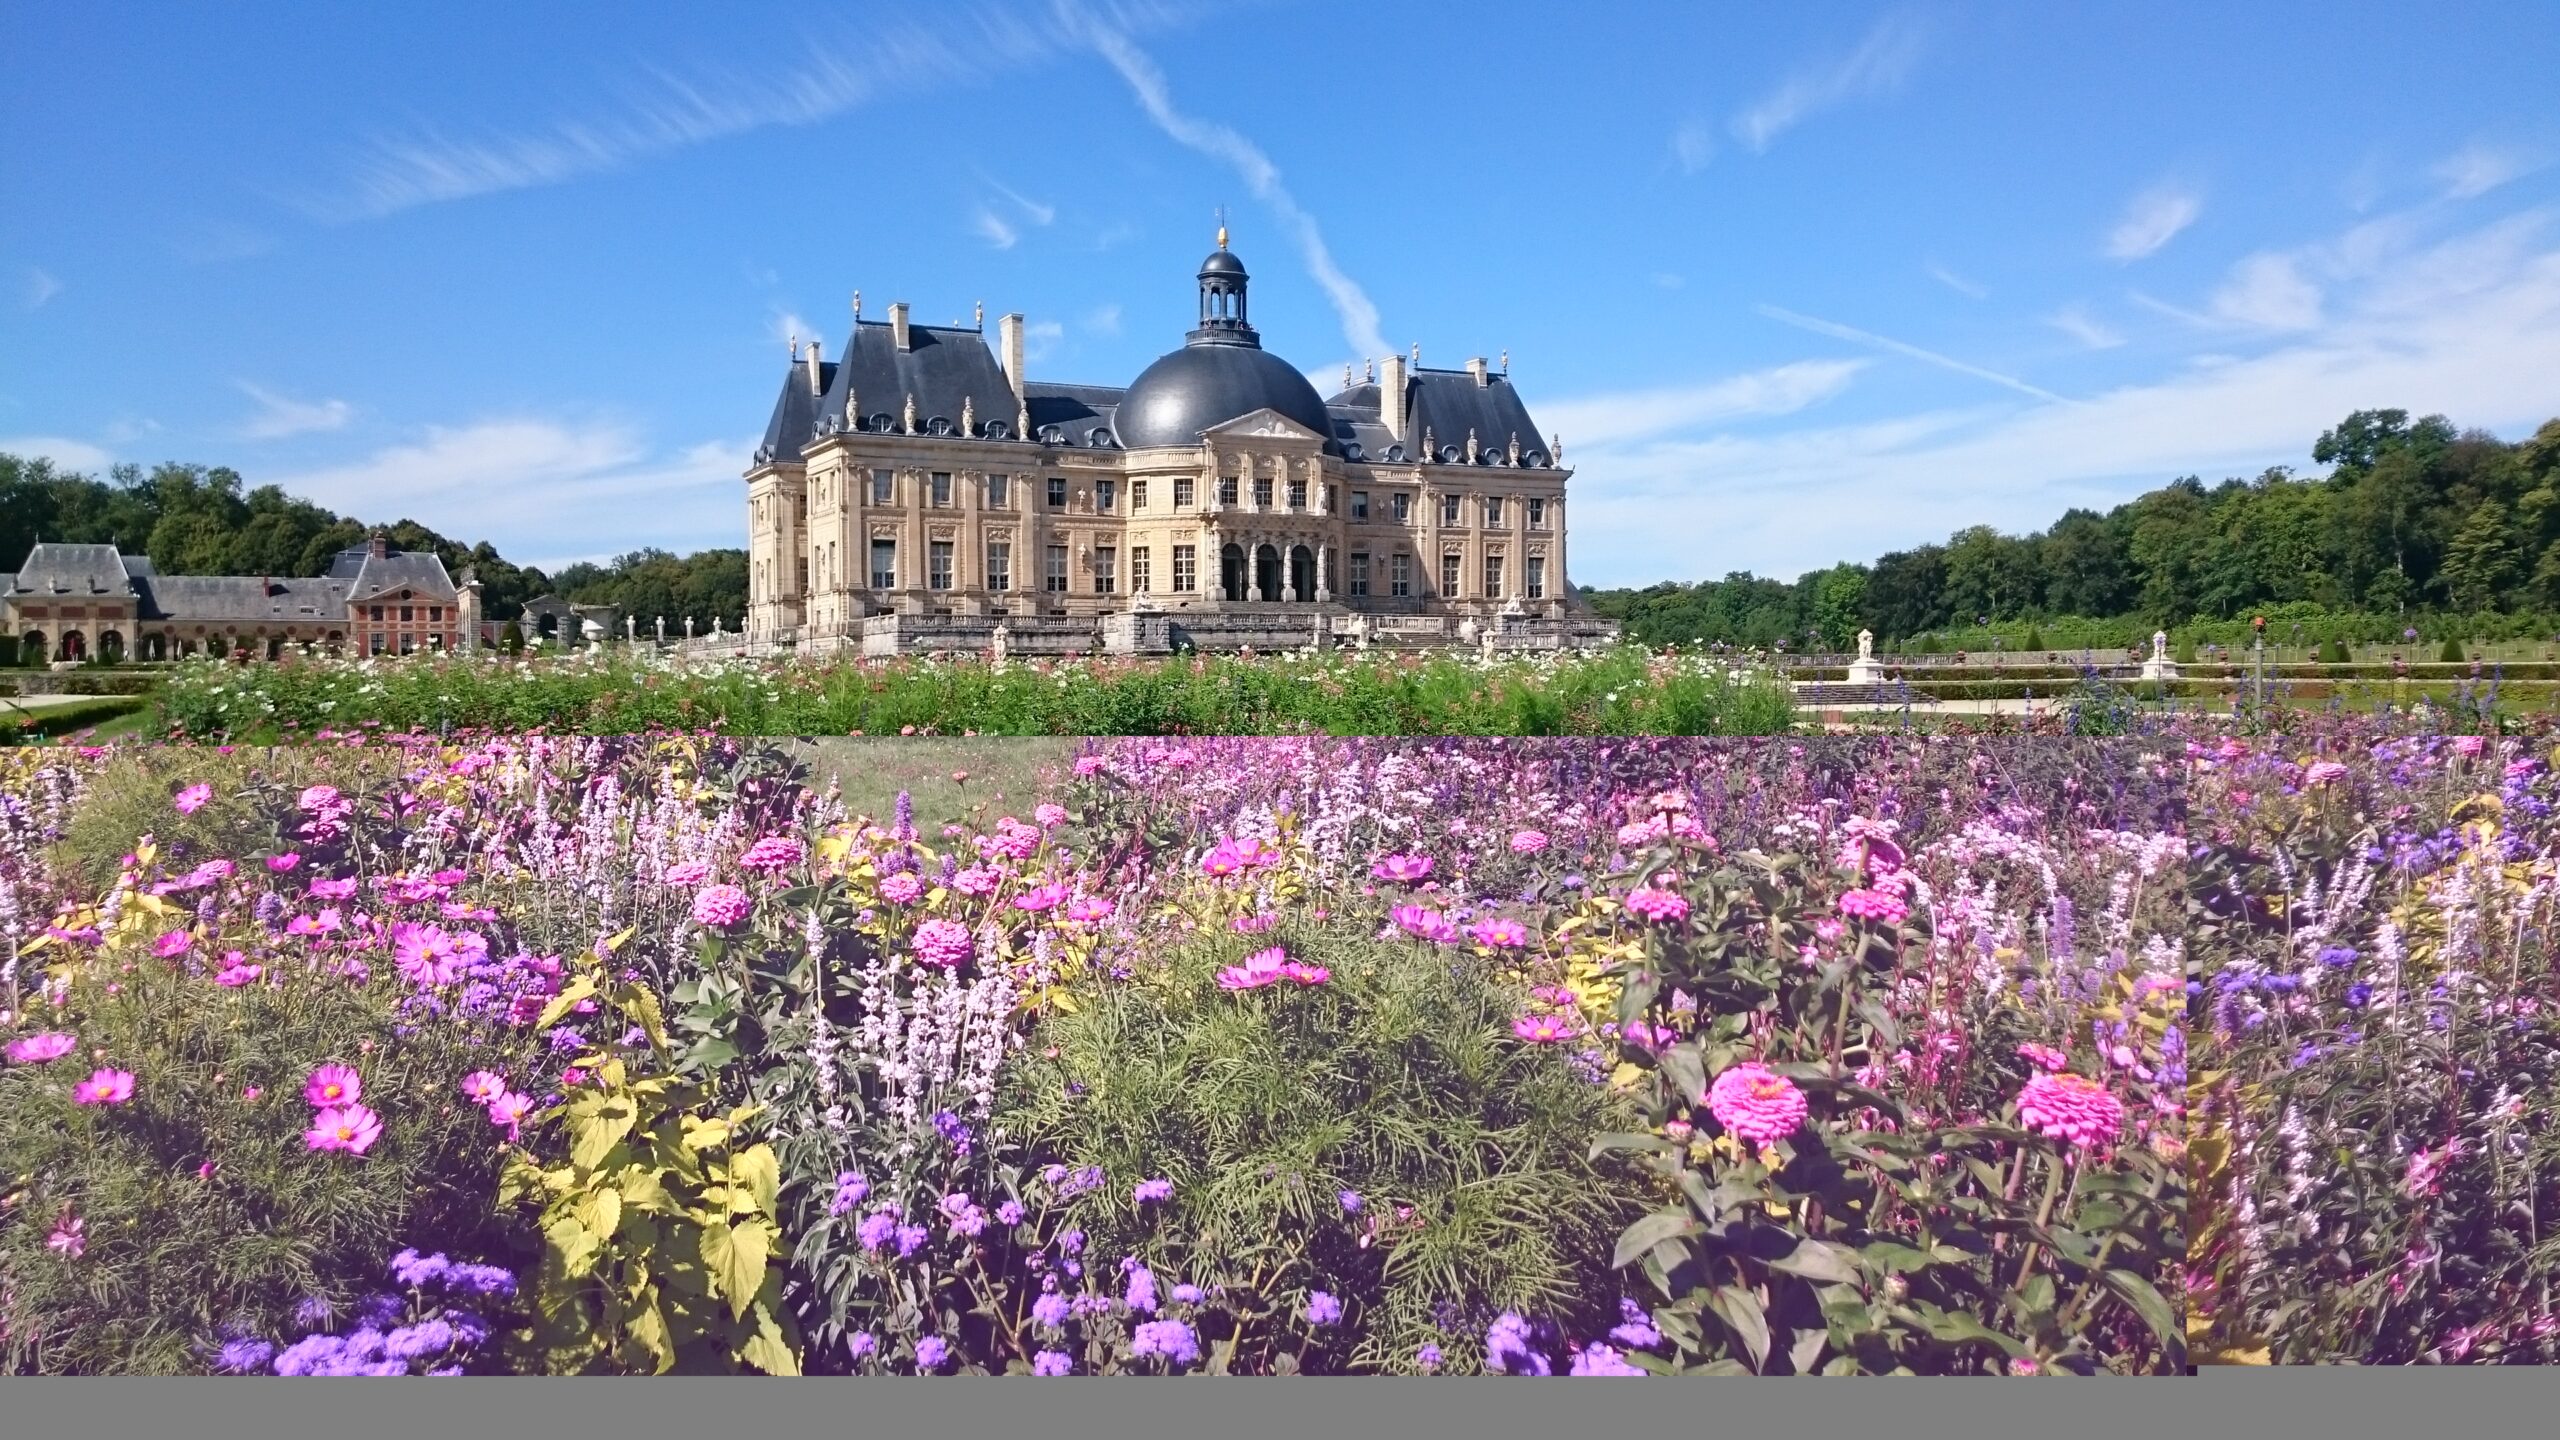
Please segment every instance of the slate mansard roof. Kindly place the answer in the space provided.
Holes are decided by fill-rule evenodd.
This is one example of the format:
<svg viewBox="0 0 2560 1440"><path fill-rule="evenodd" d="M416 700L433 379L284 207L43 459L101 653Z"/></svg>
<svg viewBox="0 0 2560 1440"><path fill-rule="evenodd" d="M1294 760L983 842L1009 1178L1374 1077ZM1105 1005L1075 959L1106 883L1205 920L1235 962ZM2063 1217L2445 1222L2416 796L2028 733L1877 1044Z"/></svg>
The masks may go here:
<svg viewBox="0 0 2560 1440"><path fill-rule="evenodd" d="M38 543L14 578L8 592L14 600L130 595L136 602L136 621L241 622L344 619L347 605L404 588L434 600L452 599L458 593L437 555L406 551L374 556L366 546L340 551L325 577L162 576L146 557L125 557L114 544Z"/></svg>

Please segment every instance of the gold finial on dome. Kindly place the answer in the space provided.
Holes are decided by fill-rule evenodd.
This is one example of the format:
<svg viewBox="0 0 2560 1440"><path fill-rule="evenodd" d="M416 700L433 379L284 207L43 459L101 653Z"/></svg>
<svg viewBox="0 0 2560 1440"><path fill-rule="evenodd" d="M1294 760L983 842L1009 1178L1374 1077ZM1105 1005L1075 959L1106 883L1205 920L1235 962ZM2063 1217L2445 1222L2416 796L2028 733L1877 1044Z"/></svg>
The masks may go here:
<svg viewBox="0 0 2560 1440"><path fill-rule="evenodd" d="M1228 245L1228 234L1224 219L1223 206L1219 206L1217 211L1218 219L1218 227L1216 240L1217 248L1221 251L1226 250Z"/></svg>

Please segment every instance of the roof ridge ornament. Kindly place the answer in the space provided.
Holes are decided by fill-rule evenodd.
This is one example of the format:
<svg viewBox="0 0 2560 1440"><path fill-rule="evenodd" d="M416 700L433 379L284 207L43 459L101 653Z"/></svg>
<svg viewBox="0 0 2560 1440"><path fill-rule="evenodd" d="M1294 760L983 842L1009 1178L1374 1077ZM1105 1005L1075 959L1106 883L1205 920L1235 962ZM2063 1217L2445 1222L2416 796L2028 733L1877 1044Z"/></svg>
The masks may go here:
<svg viewBox="0 0 2560 1440"><path fill-rule="evenodd" d="M1507 347L1500 352L1500 365L1501 373L1507 376L1508 370L1508 354Z"/></svg>
<svg viewBox="0 0 2560 1440"><path fill-rule="evenodd" d="M1435 458L1435 447L1432 427L1426 424L1423 435L1422 452L1421 458L1427 464Z"/></svg>
<svg viewBox="0 0 2560 1440"><path fill-rule="evenodd" d="M1031 423L1027 405L1027 397L1023 397L1018 400L1018 410L1016 422L1017 439L1028 441L1032 439Z"/></svg>
<svg viewBox="0 0 2560 1440"><path fill-rule="evenodd" d="M1364 383L1375 383L1375 359L1364 358L1362 369Z"/></svg>
<svg viewBox="0 0 2560 1440"><path fill-rule="evenodd" d="M973 435L975 431L974 396L964 395L964 403L960 423L961 433L964 438Z"/></svg>
<svg viewBox="0 0 2560 1440"><path fill-rule="evenodd" d="M860 421L857 390L849 378L843 414L844 423L847 428L858 430L860 426Z"/></svg>
<svg viewBox="0 0 2560 1440"><path fill-rule="evenodd" d="M861 315L861 293L858 288L852 291L851 305L853 317L858 321Z"/></svg>
<svg viewBox="0 0 2560 1440"><path fill-rule="evenodd" d="M1469 464L1476 464L1480 455L1477 434L1474 428L1470 427L1467 433L1465 454Z"/></svg>
<svg viewBox="0 0 2560 1440"><path fill-rule="evenodd" d="M1521 453L1519 438L1516 429L1510 433L1507 451L1507 459L1509 464L1515 468L1520 465Z"/></svg>
<svg viewBox="0 0 2560 1440"><path fill-rule="evenodd" d="M975 325L982 332L984 327L984 311L983 300L975 302Z"/></svg>
<svg viewBox="0 0 2560 1440"><path fill-rule="evenodd" d="M903 426L906 434L916 434L917 420L917 408L915 398L912 392L908 392L905 397L903 413Z"/></svg>

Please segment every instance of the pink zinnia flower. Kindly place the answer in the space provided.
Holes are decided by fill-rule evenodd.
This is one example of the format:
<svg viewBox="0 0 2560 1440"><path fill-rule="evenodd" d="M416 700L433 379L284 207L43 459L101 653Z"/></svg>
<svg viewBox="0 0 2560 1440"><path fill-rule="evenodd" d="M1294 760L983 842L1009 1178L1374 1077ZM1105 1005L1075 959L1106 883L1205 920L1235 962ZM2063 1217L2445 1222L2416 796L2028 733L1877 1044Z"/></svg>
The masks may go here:
<svg viewBox="0 0 2560 1440"><path fill-rule="evenodd" d="M288 852L268 857L266 864L270 871L279 874L289 872L298 866L301 858L298 853Z"/></svg>
<svg viewBox="0 0 2560 1440"><path fill-rule="evenodd" d="M315 811L333 807L340 801L340 793L334 786L316 785L303 790L297 800L298 808L305 811Z"/></svg>
<svg viewBox="0 0 2560 1440"><path fill-rule="evenodd" d="M1909 915L1908 907L1901 898L1881 889L1861 888L1844 892L1839 901L1839 908L1843 914L1884 924L1899 924Z"/></svg>
<svg viewBox="0 0 2560 1440"><path fill-rule="evenodd" d="M483 1070L474 1072L463 1079L460 1086L463 1094L475 1103L484 1106L489 1105L507 1093L504 1078L497 1073Z"/></svg>
<svg viewBox="0 0 2560 1440"><path fill-rule="evenodd" d="M2020 1044L2017 1048L2018 1053L2043 1072L2058 1072L2064 1070L2068 1064L2068 1056L2062 1051L2053 1047L2030 1042Z"/></svg>
<svg viewBox="0 0 2560 1440"><path fill-rule="evenodd" d="M344 1151L362 1155L383 1135L383 1124L376 1113L359 1103L320 1110L305 1138L307 1148L314 1151Z"/></svg>
<svg viewBox="0 0 2560 1440"><path fill-rule="evenodd" d="M756 841L740 859L739 863L745 869L762 872L778 872L797 864L805 857L803 847L796 839L780 836L769 836Z"/></svg>
<svg viewBox="0 0 2560 1440"><path fill-rule="evenodd" d="M1390 854L1381 857L1373 864L1371 874L1376 878L1396 883L1417 884L1428 878L1433 872L1435 862L1428 856Z"/></svg>
<svg viewBox="0 0 2560 1440"><path fill-rule="evenodd" d="M2021 1089L2017 1102L2020 1118L2030 1129L2082 1148L2109 1143L2116 1139L2124 1122L2123 1104L2101 1084L2072 1073L2049 1073L2035 1076Z"/></svg>
<svg viewBox="0 0 2560 1440"><path fill-rule="evenodd" d="M1549 847L1549 838L1544 832L1533 829L1524 829L1511 836L1510 847L1513 852L1521 854L1534 854L1542 852Z"/></svg>
<svg viewBox="0 0 2560 1440"><path fill-rule="evenodd" d="M315 1107L323 1109L352 1105L361 1098L362 1090L361 1076L353 1067L336 1064L318 1066L307 1079L304 1094L306 1101Z"/></svg>
<svg viewBox="0 0 2560 1440"><path fill-rule="evenodd" d="M1512 1031L1517 1038L1532 1044L1545 1044L1556 1043L1572 1037L1576 1032L1570 1020L1563 1016L1551 1014L1518 1016L1512 1024Z"/></svg>
<svg viewBox="0 0 2560 1440"><path fill-rule="evenodd" d="M2338 761L2318 761L2307 767L2303 775L2303 783L2306 788L2325 786L2343 778L2348 774L2348 766Z"/></svg>
<svg viewBox="0 0 2560 1440"><path fill-rule="evenodd" d="M952 920L936 918L926 920L917 927L912 944L916 960L923 965L944 969L954 969L968 962L974 956L974 938L967 926Z"/></svg>
<svg viewBox="0 0 2560 1440"><path fill-rule="evenodd" d="M40 1032L12 1041L6 1048L7 1059L16 1064L38 1064L49 1063L72 1053L77 1047L77 1040L73 1035L61 1032Z"/></svg>
<svg viewBox="0 0 2560 1440"><path fill-rule="evenodd" d="M691 914L696 923L711 929L728 930L742 924L752 912L753 902L744 890L734 885L721 884L710 886L698 892L693 902Z"/></svg>
<svg viewBox="0 0 2560 1440"><path fill-rule="evenodd" d="M189 786L178 792L174 799L175 806L181 814L192 814L206 804L213 797L210 784L198 783Z"/></svg>
<svg viewBox="0 0 2560 1440"><path fill-rule="evenodd" d="M880 882L880 892L883 898L894 904L906 905L914 903L925 895L927 888L922 878L914 873L902 871L887 877Z"/></svg>
<svg viewBox="0 0 2560 1440"><path fill-rule="evenodd" d="M1648 886L1629 892L1624 902L1628 910L1647 920L1659 923L1675 923L1686 918L1689 912L1689 904L1683 896L1668 890Z"/></svg>
<svg viewBox="0 0 2560 1440"><path fill-rule="evenodd" d="M161 958L175 958L184 954L192 947L193 939L191 932L184 930L173 930L160 935L154 943L154 954Z"/></svg>
<svg viewBox="0 0 2560 1440"><path fill-rule="evenodd" d="M2463 735L2453 738L2452 747L2455 752L2466 757L2477 757L2485 747L2485 738L2478 735Z"/></svg>
<svg viewBox="0 0 2560 1440"><path fill-rule="evenodd" d="M661 879L668 886L683 887L699 886L709 878L711 869L707 862L696 860L681 862L667 868Z"/></svg>
<svg viewBox="0 0 2560 1440"><path fill-rule="evenodd" d="M75 1085L73 1091L74 1103L82 1105L116 1105L128 1101L134 1092L135 1078L130 1072L109 1068L99 1068L91 1076Z"/></svg>
<svg viewBox="0 0 2560 1440"><path fill-rule="evenodd" d="M46 1242L47 1248L70 1260L79 1259L85 1252L84 1221L66 1209L58 1219Z"/></svg>
<svg viewBox="0 0 2560 1440"><path fill-rule="evenodd" d="M1044 828L1054 827L1065 822L1069 818L1068 811L1062 806L1052 803L1042 803L1035 807L1034 818L1037 824Z"/></svg>
<svg viewBox="0 0 2560 1440"><path fill-rule="evenodd" d="M1730 1067L1715 1079L1705 1098L1715 1119L1732 1135L1763 1147L1796 1131L1808 1117L1809 1103L1795 1083L1757 1062L1746 1062Z"/></svg>
<svg viewBox="0 0 2560 1440"><path fill-rule="evenodd" d="M1526 927L1516 920L1503 918L1478 921L1469 932L1479 944L1496 948L1521 948L1530 944L1530 935Z"/></svg>

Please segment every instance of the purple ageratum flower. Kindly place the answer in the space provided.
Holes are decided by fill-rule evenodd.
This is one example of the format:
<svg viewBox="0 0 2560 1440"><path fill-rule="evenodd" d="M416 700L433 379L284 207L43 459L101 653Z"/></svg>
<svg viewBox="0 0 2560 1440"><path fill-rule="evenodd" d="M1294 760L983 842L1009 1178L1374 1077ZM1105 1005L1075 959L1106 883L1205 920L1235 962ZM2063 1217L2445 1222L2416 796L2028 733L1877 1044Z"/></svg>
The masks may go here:
<svg viewBox="0 0 2560 1440"><path fill-rule="evenodd" d="M1576 1355L1567 1374L1573 1376L1643 1376L1646 1372L1624 1360L1618 1351L1607 1345L1593 1344Z"/></svg>
<svg viewBox="0 0 2560 1440"><path fill-rule="evenodd" d="M1139 1182L1132 1190L1133 1201L1141 1205L1169 1200L1173 1196L1174 1187L1169 1178L1160 1177Z"/></svg>
<svg viewBox="0 0 2560 1440"><path fill-rule="evenodd" d="M1357 1214L1362 1208L1364 1203L1363 1197L1356 1191L1347 1189L1339 1192L1338 1202L1345 1213Z"/></svg>
<svg viewBox="0 0 2560 1440"><path fill-rule="evenodd" d="M345 1356L345 1341L336 1335L314 1334L305 1337L276 1355L270 1363L278 1376L308 1376L333 1372L329 1368Z"/></svg>
<svg viewBox="0 0 2560 1440"><path fill-rule="evenodd" d="M847 1343L849 1352L856 1360L875 1354L879 1347L879 1338L874 1334L867 1331L854 1334Z"/></svg>
<svg viewBox="0 0 2560 1440"><path fill-rule="evenodd" d="M1054 1350L1042 1350L1035 1355L1032 1366L1032 1374L1036 1376L1062 1376L1071 1374L1073 1367L1071 1358L1065 1353Z"/></svg>
<svg viewBox="0 0 2560 1440"><path fill-rule="evenodd" d="M1542 1353L1532 1348L1529 1323L1516 1313L1504 1312L1488 1329L1485 1341L1486 1365L1497 1373L1511 1374L1548 1375L1552 1373L1551 1365Z"/></svg>
<svg viewBox="0 0 2560 1440"><path fill-rule="evenodd" d="M1198 1304L1204 1297L1204 1292L1196 1285L1185 1283L1176 1285L1170 1292L1172 1298L1175 1302L1185 1304Z"/></svg>
<svg viewBox="0 0 2560 1440"><path fill-rule="evenodd" d="M1063 1327L1069 1317L1070 1305L1067 1298L1054 1292L1046 1292L1034 1301L1031 1311L1032 1319L1039 1325L1050 1330L1057 1330Z"/></svg>
<svg viewBox="0 0 2560 1440"><path fill-rule="evenodd" d="M923 1225L898 1225L896 1235L899 1258L908 1258L925 1245L929 1239L929 1233Z"/></svg>
<svg viewBox="0 0 2560 1440"><path fill-rule="evenodd" d="M841 1172L837 1178L837 1191L829 1207L830 1216L840 1216L853 1210L866 1198L870 1190L869 1182L857 1172Z"/></svg>
<svg viewBox="0 0 2560 1440"><path fill-rule="evenodd" d="M227 1373L246 1374L265 1369L277 1354L276 1347L270 1342L254 1337L241 1337L226 1341L215 1357L215 1367Z"/></svg>
<svg viewBox="0 0 2560 1440"><path fill-rule="evenodd" d="M876 1253L888 1246L898 1233L899 1221L893 1211L881 1210L865 1218L856 1228L857 1241L866 1252Z"/></svg>
<svg viewBox="0 0 2560 1440"><path fill-rule="evenodd" d="M1142 1357L1161 1357L1172 1367L1197 1361L1201 1357L1197 1336L1189 1325L1179 1320L1160 1320L1141 1323L1136 1328L1131 1341L1131 1355Z"/></svg>
<svg viewBox="0 0 2560 1440"><path fill-rule="evenodd" d="M1328 1326L1339 1322L1343 1313L1341 1302L1336 1296L1324 1291L1311 1291L1305 1309L1305 1319L1313 1326Z"/></svg>
<svg viewBox="0 0 2560 1440"><path fill-rule="evenodd" d="M1443 1362L1442 1350L1436 1344L1426 1343L1419 1348L1416 1358L1416 1367L1425 1373L1435 1373Z"/></svg>
<svg viewBox="0 0 2560 1440"><path fill-rule="evenodd" d="M1131 1268L1124 1300L1132 1311L1152 1314L1159 1308L1159 1301L1155 1277L1142 1264Z"/></svg>
<svg viewBox="0 0 2560 1440"><path fill-rule="evenodd" d="M1082 1230L1068 1230L1059 1236L1057 1242L1060 1253L1069 1256L1075 1256L1082 1252L1087 1238Z"/></svg>
<svg viewBox="0 0 2560 1440"><path fill-rule="evenodd" d="M937 1208L949 1223L949 1234L956 1238L974 1238L983 1232L988 1218L985 1211L969 1196L960 1192L943 1196Z"/></svg>
<svg viewBox="0 0 2560 1440"><path fill-rule="evenodd" d="M998 1206L995 1213L997 1221L1008 1228L1018 1226L1023 1222L1027 1212L1019 1201L1009 1199Z"/></svg>
<svg viewBox="0 0 2560 1440"><path fill-rule="evenodd" d="M917 1342L915 1356L919 1371L930 1372L939 1370L949 1360L949 1347L947 1342L938 1336L927 1336Z"/></svg>
<svg viewBox="0 0 2560 1440"><path fill-rule="evenodd" d="M1621 1298L1622 1323L1610 1332L1611 1339L1631 1349L1645 1348L1659 1343L1662 1337L1646 1311L1632 1298Z"/></svg>

